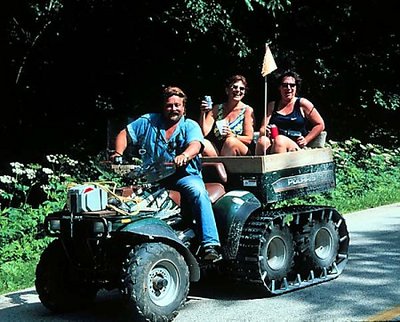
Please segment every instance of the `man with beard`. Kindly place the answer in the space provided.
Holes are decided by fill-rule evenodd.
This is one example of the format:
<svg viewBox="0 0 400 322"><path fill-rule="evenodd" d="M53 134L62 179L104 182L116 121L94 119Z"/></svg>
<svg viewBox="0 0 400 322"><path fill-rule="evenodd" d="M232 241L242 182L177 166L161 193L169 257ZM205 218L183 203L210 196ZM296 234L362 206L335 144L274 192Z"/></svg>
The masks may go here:
<svg viewBox="0 0 400 322"><path fill-rule="evenodd" d="M201 238L201 250L200 255L202 259L215 261L221 257L218 251L220 245L218 233L211 203L201 175L201 163L199 155L204 148L204 138L198 122L185 118L185 106L188 96L178 87L171 86L164 89L164 105L161 113L151 113L143 115L131 123L117 135L115 145L115 153L110 157L122 156L127 147L128 143L132 143L137 149L145 167L157 164L162 160L173 162L176 168L175 173L162 181L163 185L170 189L179 191L182 195L181 200L185 200L190 207L197 225L198 234Z"/></svg>

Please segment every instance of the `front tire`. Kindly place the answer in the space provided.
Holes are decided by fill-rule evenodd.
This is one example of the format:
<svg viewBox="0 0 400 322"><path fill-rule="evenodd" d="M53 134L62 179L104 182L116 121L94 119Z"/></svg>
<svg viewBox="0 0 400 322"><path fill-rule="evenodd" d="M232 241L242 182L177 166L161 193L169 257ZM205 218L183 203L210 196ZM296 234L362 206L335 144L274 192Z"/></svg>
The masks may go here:
<svg viewBox="0 0 400 322"><path fill-rule="evenodd" d="M70 311L86 307L94 301L97 293L97 288L87 282L80 276L78 271L72 269L61 243L60 240L53 240L42 254L36 269L36 278L35 282L36 290L43 305L50 310L56 312L61 312Z"/></svg>
<svg viewBox="0 0 400 322"><path fill-rule="evenodd" d="M123 266L122 278L123 284L122 289L122 293L132 311L140 321L170 321L178 314L178 310L184 305L189 289L189 272L188 267L183 257L173 248L167 245L160 243L147 243L136 246L129 254L126 262Z"/></svg>

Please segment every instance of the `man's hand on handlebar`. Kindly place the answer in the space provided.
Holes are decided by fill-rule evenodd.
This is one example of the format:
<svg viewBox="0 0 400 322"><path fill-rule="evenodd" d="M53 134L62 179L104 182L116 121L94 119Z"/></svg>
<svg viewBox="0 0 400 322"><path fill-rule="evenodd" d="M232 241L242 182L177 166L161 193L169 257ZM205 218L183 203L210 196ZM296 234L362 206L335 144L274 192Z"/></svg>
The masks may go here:
<svg viewBox="0 0 400 322"><path fill-rule="evenodd" d="M187 154L183 153L178 155L174 158L174 164L178 167L184 166L188 164L189 160L189 158Z"/></svg>
<svg viewBox="0 0 400 322"><path fill-rule="evenodd" d="M109 158L112 163L115 164L122 164L124 160L123 155L121 153L115 152L109 157Z"/></svg>

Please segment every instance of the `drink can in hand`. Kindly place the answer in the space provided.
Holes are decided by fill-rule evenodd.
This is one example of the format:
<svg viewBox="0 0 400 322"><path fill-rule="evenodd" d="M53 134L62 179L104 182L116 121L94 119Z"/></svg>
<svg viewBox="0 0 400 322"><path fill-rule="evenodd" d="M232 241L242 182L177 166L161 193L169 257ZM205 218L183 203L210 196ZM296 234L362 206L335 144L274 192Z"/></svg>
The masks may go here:
<svg viewBox="0 0 400 322"><path fill-rule="evenodd" d="M211 96L206 96L208 95L204 96L204 100L206 101L208 105L207 109L212 109L212 106L213 104Z"/></svg>
<svg viewBox="0 0 400 322"><path fill-rule="evenodd" d="M271 138L274 139L278 136L279 132L278 127L274 124L272 124L268 127L270 127Z"/></svg>

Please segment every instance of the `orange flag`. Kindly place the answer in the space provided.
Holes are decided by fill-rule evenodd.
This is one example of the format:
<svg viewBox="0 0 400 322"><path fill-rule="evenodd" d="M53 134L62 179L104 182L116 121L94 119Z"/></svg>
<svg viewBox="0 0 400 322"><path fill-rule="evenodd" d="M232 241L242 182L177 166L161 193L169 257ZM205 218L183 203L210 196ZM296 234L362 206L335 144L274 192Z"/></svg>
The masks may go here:
<svg viewBox="0 0 400 322"><path fill-rule="evenodd" d="M277 69L277 66L275 62L270 49L268 45L266 43L266 51L264 57L262 69L261 73L263 77L264 77L272 72Z"/></svg>

